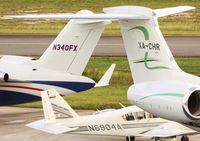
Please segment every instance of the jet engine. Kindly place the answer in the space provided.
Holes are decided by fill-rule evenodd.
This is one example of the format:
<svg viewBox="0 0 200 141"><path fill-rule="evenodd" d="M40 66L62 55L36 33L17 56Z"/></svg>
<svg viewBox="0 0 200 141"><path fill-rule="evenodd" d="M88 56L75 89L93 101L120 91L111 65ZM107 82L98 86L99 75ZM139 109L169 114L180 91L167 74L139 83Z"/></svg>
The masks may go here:
<svg viewBox="0 0 200 141"><path fill-rule="evenodd" d="M129 88L128 93L128 99L133 103L139 107L155 115L166 119L184 123L189 124L200 123L200 88L198 85L194 85L189 83L185 83L177 81L162 81L162 83L158 81L156 82L147 82L133 85Z"/></svg>

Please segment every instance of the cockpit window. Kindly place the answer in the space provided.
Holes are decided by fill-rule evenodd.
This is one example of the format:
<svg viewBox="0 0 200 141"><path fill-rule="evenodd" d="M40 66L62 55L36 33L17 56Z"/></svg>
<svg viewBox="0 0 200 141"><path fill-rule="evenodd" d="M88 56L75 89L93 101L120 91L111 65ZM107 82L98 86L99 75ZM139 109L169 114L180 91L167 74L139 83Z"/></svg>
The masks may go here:
<svg viewBox="0 0 200 141"><path fill-rule="evenodd" d="M151 114L144 111L141 111L137 112L130 112L123 115L122 118L126 121L131 121L135 120L138 121L144 119L148 119L153 118L155 117Z"/></svg>
<svg viewBox="0 0 200 141"><path fill-rule="evenodd" d="M132 113L128 113L124 115L123 114L122 118L127 121L135 120L135 119Z"/></svg>

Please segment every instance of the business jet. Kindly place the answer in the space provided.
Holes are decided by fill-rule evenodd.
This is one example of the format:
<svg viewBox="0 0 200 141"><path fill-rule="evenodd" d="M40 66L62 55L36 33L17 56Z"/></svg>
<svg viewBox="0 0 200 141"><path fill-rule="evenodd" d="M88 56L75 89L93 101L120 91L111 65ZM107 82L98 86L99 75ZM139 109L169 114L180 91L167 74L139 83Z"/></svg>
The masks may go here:
<svg viewBox="0 0 200 141"><path fill-rule="evenodd" d="M42 91L41 94L44 116L45 118L41 120L35 121L31 123L27 124L28 127L45 132L52 134L65 134L69 133L84 134L96 135L107 136L113 136L126 137L126 141L134 141L136 136L137 137L155 138L155 141L168 140L175 141L177 136L182 136L180 141L187 141L188 137L185 135L194 135L199 133L178 123L159 118L156 118L136 106L124 107L120 109L114 110L116 109L109 109L95 112L94 114L90 115L83 116L79 116L70 106L59 94L56 90L52 89L50 90Z"/></svg>
<svg viewBox="0 0 200 141"><path fill-rule="evenodd" d="M177 64L165 41L163 36L159 28L158 18L194 9L194 7L188 6L181 6L169 8L157 9L153 9L137 6L121 6L119 7L104 8L105 14L84 15L73 17L73 15L39 15L39 18L53 18L64 19L68 17L87 19L98 19L100 20L105 19L118 20L121 28L121 31L131 70L132 76L134 80L134 85L131 86L128 91L128 99L139 107L159 117L179 122L199 132L200 130L200 78L182 71ZM15 16L12 18L31 18L33 19L38 17L38 15L25 15L23 16Z"/></svg>
<svg viewBox="0 0 200 141"><path fill-rule="evenodd" d="M111 22L108 20L79 20L74 19L69 21L68 23L58 35L39 59L35 60L35 59L31 57L15 56L3 56L0 60L0 105L10 105L33 101L40 99L40 91L51 88L55 88L61 95L65 95L79 92L87 90L92 88L98 85L98 87L107 85L113 71L115 65L112 65L100 82L96 84L94 80L84 76L82 74L95 47L106 25ZM74 15L88 14L91 15L94 13L86 10L83 10Z"/></svg>
<svg viewBox="0 0 200 141"><path fill-rule="evenodd" d="M157 19L161 17L173 14L182 11L194 9L193 7L182 7L172 8L153 10L148 8L142 7L117 7L113 8L107 8L103 10L107 13L122 13L126 14L127 13L140 15L148 17L147 21L142 19L134 20L120 20L119 22L128 59L131 70L132 76L134 80L134 84L128 88L128 99L133 103L143 109L157 116L170 120L176 121L185 125L197 131L200 131L200 78L196 76L187 73L181 70L181 69L177 64L161 32L159 26Z"/></svg>

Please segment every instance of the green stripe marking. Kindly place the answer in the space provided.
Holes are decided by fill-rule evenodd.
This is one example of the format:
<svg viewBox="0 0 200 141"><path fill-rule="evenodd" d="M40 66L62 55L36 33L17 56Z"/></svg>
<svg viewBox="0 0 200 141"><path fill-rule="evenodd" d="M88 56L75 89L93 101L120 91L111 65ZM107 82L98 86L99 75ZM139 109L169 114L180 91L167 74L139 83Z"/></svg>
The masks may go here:
<svg viewBox="0 0 200 141"><path fill-rule="evenodd" d="M129 31L135 29L137 29L143 32L145 40L149 40L149 33L147 29L143 26L138 26L134 27L128 30Z"/></svg>
<svg viewBox="0 0 200 141"><path fill-rule="evenodd" d="M156 66L152 67L148 66L147 61L148 63L148 52L145 52L144 63L146 68L149 70L163 69L172 69L164 66Z"/></svg>
<svg viewBox="0 0 200 141"><path fill-rule="evenodd" d="M161 96L165 96L178 97L184 97L184 94L178 93L156 93L158 94L154 94L147 96L146 96L140 99L141 100L143 100L147 98Z"/></svg>

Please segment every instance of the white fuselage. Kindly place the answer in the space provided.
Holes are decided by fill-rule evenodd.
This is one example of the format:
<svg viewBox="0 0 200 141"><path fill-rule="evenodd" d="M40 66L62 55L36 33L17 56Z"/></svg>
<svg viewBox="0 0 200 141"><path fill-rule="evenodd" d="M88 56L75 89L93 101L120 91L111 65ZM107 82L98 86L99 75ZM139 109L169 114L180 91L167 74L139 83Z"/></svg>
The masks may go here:
<svg viewBox="0 0 200 141"><path fill-rule="evenodd" d="M8 81L1 80L0 87L0 96L2 105L9 105L9 101L11 104L15 104L23 102L30 101L37 99L39 99L40 93L40 91L47 89L51 89L53 88L57 90L61 95L65 95L82 91L87 90L95 86L95 82L92 79L82 76L70 74L66 72L61 72L46 68L42 67L38 61L36 60L31 60L33 59L29 57L11 56L5 56L0 60L0 64L1 72L6 73L10 76Z"/></svg>
<svg viewBox="0 0 200 141"><path fill-rule="evenodd" d="M71 133L92 134L100 135L119 136L139 136L139 134L146 132L162 124L166 123L170 122L169 121L159 118L146 118L136 119L129 117L129 118L125 116L127 116L134 113L131 112L134 106L129 106L131 107L122 108L122 109L105 112L93 115L83 116L77 118L61 119L57 120L57 124L68 127L72 128L76 128L75 130L71 131Z"/></svg>

